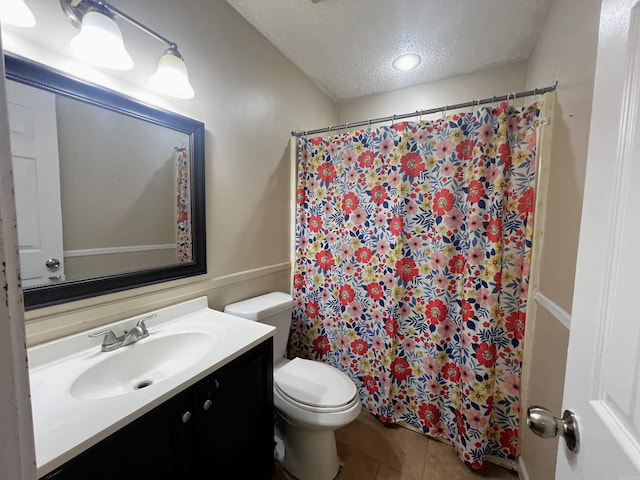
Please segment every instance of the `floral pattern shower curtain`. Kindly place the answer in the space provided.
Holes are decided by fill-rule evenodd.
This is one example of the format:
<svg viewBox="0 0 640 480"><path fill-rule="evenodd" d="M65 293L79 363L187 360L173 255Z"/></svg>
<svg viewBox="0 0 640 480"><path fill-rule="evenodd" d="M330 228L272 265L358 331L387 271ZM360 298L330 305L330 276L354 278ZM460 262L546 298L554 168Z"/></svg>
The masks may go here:
<svg viewBox="0 0 640 480"><path fill-rule="evenodd" d="M190 214L190 206L191 198L189 174L190 172L189 158L190 158L188 150L181 148L176 150L175 154L177 169L177 257L178 263L187 263L192 261L191 219Z"/></svg>
<svg viewBox="0 0 640 480"><path fill-rule="evenodd" d="M480 468L488 454L514 461L518 442L521 364L533 222L538 104L517 110L506 104L428 122L409 122L299 141L294 312L290 344L291 354L327 362L347 372L357 385L364 407L386 422L403 422L454 445L461 459L472 468Z"/></svg>

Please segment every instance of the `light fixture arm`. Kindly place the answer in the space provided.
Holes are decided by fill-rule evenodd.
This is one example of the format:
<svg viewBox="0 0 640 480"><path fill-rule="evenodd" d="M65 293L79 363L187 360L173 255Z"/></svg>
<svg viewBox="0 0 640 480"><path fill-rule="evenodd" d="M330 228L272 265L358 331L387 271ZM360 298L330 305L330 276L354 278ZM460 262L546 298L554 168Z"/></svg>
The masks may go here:
<svg viewBox="0 0 640 480"><path fill-rule="evenodd" d="M170 49L177 51L177 44L173 42L135 19L116 7L103 0L90 0L94 3L105 9L111 13L125 20L144 32L168 45Z"/></svg>
<svg viewBox="0 0 640 480"><path fill-rule="evenodd" d="M92 11L97 11L112 16L121 18L149 35L166 44L172 52L182 59L182 57L178 51L177 44L137 20L113 5L104 0L60 0L61 5L71 23L79 29L82 19L87 12Z"/></svg>

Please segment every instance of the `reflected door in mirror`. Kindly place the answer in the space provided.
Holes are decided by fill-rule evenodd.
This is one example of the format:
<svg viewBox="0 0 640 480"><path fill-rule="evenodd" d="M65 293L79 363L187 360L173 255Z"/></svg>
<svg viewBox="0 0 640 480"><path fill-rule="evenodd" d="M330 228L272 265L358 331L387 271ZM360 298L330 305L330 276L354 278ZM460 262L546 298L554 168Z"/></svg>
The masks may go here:
<svg viewBox="0 0 640 480"><path fill-rule="evenodd" d="M6 85L16 202L22 283L23 287L28 287L64 281L63 233L62 228L57 130L56 125L55 95L44 90L40 90L8 80Z"/></svg>

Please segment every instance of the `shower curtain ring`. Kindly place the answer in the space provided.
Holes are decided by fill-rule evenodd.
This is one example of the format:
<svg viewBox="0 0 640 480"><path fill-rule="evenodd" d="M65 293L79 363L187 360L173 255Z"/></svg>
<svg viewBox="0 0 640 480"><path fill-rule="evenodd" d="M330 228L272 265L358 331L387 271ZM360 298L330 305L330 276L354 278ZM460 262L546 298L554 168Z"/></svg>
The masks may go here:
<svg viewBox="0 0 640 480"><path fill-rule="evenodd" d="M516 97L516 93L514 92L508 92L507 95L506 101L508 106L511 106L511 95L513 95L513 97L514 101Z"/></svg>
<svg viewBox="0 0 640 480"><path fill-rule="evenodd" d="M445 105L443 111L442 116L442 120L445 120L446 116L447 116L448 106L449 105Z"/></svg>

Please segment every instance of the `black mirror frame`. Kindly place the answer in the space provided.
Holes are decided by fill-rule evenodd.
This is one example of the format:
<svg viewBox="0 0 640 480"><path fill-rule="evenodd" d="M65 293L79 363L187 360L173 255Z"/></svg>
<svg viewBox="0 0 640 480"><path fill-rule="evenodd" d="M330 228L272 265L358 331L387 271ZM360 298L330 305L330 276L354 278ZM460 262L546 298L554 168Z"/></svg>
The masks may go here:
<svg viewBox="0 0 640 480"><path fill-rule="evenodd" d="M23 293L25 310L31 310L163 282L197 275L206 274L205 171L205 159L204 124L184 116L144 104L137 100L114 91L88 83L46 66L12 54L4 53L6 78L35 87L187 134L189 138L191 157L191 205L192 253L194 262L74 281L25 289Z"/></svg>

